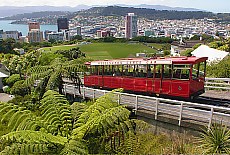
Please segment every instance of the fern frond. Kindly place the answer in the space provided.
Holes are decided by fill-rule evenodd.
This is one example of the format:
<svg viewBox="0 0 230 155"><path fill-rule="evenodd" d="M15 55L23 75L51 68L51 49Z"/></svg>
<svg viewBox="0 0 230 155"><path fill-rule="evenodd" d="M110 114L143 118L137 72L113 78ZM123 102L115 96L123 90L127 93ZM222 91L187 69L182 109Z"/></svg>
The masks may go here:
<svg viewBox="0 0 230 155"><path fill-rule="evenodd" d="M35 73L42 73L52 68L49 66L37 66L30 68L27 72L28 74Z"/></svg>
<svg viewBox="0 0 230 155"><path fill-rule="evenodd" d="M62 77L61 70L58 70L52 74L49 79L48 83L46 87L46 90L56 90L62 81Z"/></svg>
<svg viewBox="0 0 230 155"><path fill-rule="evenodd" d="M108 93L103 96L98 98L95 103L88 108L87 108L85 112L81 114L79 118L74 126L74 128L80 127L88 121L92 119L93 119L99 115L104 111L107 109L119 106L117 102L114 102L115 98L115 96L112 91L111 93Z"/></svg>
<svg viewBox="0 0 230 155"><path fill-rule="evenodd" d="M76 120L77 120L83 112L85 112L88 107L86 104L77 102L75 102L70 106L71 108L72 115L75 121Z"/></svg>
<svg viewBox="0 0 230 155"><path fill-rule="evenodd" d="M43 98L41 101L41 107L40 105L41 112L41 116L44 121L48 124L55 126L56 130L52 127L51 126L48 128L50 132L52 132L51 131L59 134L63 136L69 136L72 130L72 122L73 120L70 109L70 106L68 102L64 96L57 93L57 92L50 90L45 93Z"/></svg>
<svg viewBox="0 0 230 155"><path fill-rule="evenodd" d="M50 76L52 72L51 68L50 70L44 71L46 72L36 73L32 73L24 82L25 85L28 86L33 86L36 80L40 80L38 79L42 78L46 76Z"/></svg>
<svg viewBox="0 0 230 155"><path fill-rule="evenodd" d="M63 145L67 142L67 138L60 136L52 136L54 135L47 133L49 134L40 131L24 130L22 131L17 131L11 132L1 137L1 141L4 142L8 142L19 143L23 142L24 143L44 143L48 144L50 143Z"/></svg>
<svg viewBox="0 0 230 155"><path fill-rule="evenodd" d="M73 130L73 138L76 139L81 139L87 136L88 134L101 135L105 134L110 129L116 128L119 123L128 120L130 112L125 108L121 106L117 107L116 107L108 109L101 113L98 111L97 117L93 118L95 119L90 119L87 123Z"/></svg>
<svg viewBox="0 0 230 155"><path fill-rule="evenodd" d="M88 151L86 145L83 141L77 140L70 140L65 146L63 150L62 150L60 154L63 155L79 155L77 154L85 155L83 154L87 155L88 153Z"/></svg>

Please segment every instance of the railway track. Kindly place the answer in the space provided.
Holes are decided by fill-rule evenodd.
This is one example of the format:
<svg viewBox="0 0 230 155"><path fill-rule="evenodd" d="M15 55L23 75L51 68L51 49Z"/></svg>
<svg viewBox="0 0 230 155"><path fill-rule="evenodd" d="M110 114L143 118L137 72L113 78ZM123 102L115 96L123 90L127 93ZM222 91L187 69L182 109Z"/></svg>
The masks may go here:
<svg viewBox="0 0 230 155"><path fill-rule="evenodd" d="M203 96L199 96L198 98L194 100L195 102L203 104L218 106L226 107L230 108L230 101L229 99L225 99L210 97Z"/></svg>

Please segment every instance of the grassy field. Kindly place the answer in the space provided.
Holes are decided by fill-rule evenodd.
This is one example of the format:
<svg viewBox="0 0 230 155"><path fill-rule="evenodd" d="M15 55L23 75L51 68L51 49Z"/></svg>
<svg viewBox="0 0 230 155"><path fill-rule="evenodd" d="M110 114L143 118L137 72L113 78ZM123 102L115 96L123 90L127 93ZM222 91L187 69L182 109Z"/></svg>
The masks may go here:
<svg viewBox="0 0 230 155"><path fill-rule="evenodd" d="M60 46L44 48L42 49L46 51L66 50L70 49L74 47L80 47L80 50L85 53L86 53L86 55L95 59L106 59L119 58L132 57L136 55L136 53L153 53L157 52L153 49L146 46L142 44L134 43L94 43L90 44L82 45L64 46ZM160 46L160 45L156 44L157 46L156 48Z"/></svg>
<svg viewBox="0 0 230 155"><path fill-rule="evenodd" d="M164 44L151 43L147 43L147 45L152 46L158 49L161 49L163 45Z"/></svg>

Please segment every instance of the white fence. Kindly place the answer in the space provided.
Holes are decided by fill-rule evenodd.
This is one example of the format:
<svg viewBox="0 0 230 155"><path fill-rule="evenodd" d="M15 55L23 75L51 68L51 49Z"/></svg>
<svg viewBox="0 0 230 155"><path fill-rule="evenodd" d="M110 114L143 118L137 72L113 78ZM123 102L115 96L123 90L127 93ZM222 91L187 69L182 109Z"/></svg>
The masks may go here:
<svg viewBox="0 0 230 155"><path fill-rule="evenodd" d="M207 89L211 89L226 90L230 90L230 78L205 78L205 88Z"/></svg>
<svg viewBox="0 0 230 155"><path fill-rule="evenodd" d="M181 126L182 122L188 122L206 126L210 127L213 122L221 122L226 125L230 127L230 108L215 106L189 102L174 100L167 99L154 97L139 95L124 93L116 93L117 97L117 101L119 104L126 105L136 111L145 111L154 114L154 119L158 120L158 116L162 116L166 115L173 119L178 120L178 125ZM65 84L63 89L64 93L73 94L74 96L79 95L85 98L85 97L95 99L111 91L90 88L86 87L81 87L81 95L76 86L70 85Z"/></svg>

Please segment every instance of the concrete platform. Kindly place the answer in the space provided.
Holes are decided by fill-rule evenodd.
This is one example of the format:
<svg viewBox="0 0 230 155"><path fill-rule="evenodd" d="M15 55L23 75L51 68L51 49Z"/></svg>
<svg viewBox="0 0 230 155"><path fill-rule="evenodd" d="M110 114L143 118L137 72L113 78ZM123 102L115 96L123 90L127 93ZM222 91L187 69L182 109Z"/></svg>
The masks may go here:
<svg viewBox="0 0 230 155"><path fill-rule="evenodd" d="M14 97L15 96L4 93L0 93L0 102L7 102L13 99Z"/></svg>

